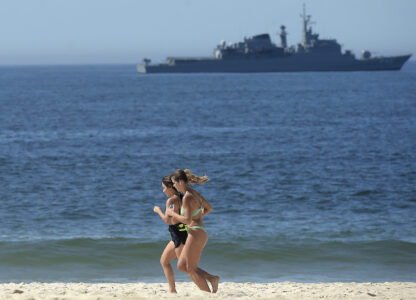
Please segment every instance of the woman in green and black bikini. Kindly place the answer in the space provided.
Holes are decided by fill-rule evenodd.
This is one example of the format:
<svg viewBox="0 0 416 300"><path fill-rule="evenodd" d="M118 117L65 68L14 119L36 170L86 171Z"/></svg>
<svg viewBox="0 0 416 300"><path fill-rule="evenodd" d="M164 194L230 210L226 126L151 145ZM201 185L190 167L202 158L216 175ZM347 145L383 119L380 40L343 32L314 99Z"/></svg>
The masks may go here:
<svg viewBox="0 0 416 300"><path fill-rule="evenodd" d="M182 250L186 242L187 236L187 227L185 224L178 222L174 217L169 217L166 213L164 214L159 206L155 206L153 210L159 214L160 218L168 224L172 240L167 244L162 254L160 261L161 264L169 284L169 289L171 293L176 293L174 274L172 267L170 263L175 257L179 258ZM164 193L169 197L166 203L166 208L165 212L167 212L169 207L173 207L173 210L179 213L180 209L182 206L182 197L173 186L170 176L165 176L162 181L162 188ZM200 269L197 271L202 274L206 280L215 280L214 276L211 275ZM210 211L210 205L205 200L207 209Z"/></svg>
<svg viewBox="0 0 416 300"><path fill-rule="evenodd" d="M178 260L178 269L187 273L197 286L202 290L207 292L211 292L206 280L210 282L212 286L212 292L214 293L218 290L219 277L211 275L206 276L207 272L202 272L198 267L198 263L200 259L202 251L208 240L207 232L202 222L202 217L213 210L206 200L195 190L190 188L189 184L200 184L208 181L208 177L197 177L188 170L184 170L178 169L171 175L171 179L176 190L184 194L182 201L182 207L179 215L174 209L169 209L167 214L171 216L178 221L188 225L188 237L185 245Z"/></svg>

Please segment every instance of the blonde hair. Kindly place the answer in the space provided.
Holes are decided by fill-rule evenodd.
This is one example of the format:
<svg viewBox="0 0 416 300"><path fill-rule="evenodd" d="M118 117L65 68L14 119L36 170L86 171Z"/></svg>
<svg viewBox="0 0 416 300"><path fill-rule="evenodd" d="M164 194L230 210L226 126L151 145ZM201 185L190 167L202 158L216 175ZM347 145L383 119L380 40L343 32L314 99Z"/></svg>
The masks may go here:
<svg viewBox="0 0 416 300"><path fill-rule="evenodd" d="M193 185L194 184L202 184L209 181L209 179L207 175L201 176L202 177L197 176L190 171L189 169L185 169L184 171L188 179L189 184Z"/></svg>
<svg viewBox="0 0 416 300"><path fill-rule="evenodd" d="M178 169L170 176L172 177L176 180L182 180L187 183L192 185L197 184L201 184L209 181L208 177L205 175L200 177L193 174L189 169L181 170L183 169Z"/></svg>

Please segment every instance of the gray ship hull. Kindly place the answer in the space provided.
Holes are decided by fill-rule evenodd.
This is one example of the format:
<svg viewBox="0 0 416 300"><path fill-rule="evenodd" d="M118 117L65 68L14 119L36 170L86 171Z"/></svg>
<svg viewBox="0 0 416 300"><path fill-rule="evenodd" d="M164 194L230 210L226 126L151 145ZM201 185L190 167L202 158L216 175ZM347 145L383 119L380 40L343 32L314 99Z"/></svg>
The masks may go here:
<svg viewBox="0 0 416 300"><path fill-rule="evenodd" d="M290 56L269 58L218 59L213 58L189 59L177 59L171 64L139 64L137 67L138 72L143 73L247 73L270 72L290 72L325 71L371 71L394 70L400 70L404 63L409 59L411 55L407 55L390 57L377 57L366 59L356 59L351 57L335 56L328 56L324 58L320 55L306 54L298 54Z"/></svg>

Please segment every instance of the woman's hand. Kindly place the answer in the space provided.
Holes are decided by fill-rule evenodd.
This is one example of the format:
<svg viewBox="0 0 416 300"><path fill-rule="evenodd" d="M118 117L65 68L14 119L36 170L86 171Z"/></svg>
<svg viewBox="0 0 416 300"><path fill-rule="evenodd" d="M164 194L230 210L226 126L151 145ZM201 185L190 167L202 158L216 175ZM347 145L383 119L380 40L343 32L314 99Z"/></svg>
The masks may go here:
<svg viewBox="0 0 416 300"><path fill-rule="evenodd" d="M169 207L170 208L167 208L166 214L170 217L172 217L174 212L174 209Z"/></svg>
<svg viewBox="0 0 416 300"><path fill-rule="evenodd" d="M158 206L154 206L153 211L156 213L161 213L161 208Z"/></svg>

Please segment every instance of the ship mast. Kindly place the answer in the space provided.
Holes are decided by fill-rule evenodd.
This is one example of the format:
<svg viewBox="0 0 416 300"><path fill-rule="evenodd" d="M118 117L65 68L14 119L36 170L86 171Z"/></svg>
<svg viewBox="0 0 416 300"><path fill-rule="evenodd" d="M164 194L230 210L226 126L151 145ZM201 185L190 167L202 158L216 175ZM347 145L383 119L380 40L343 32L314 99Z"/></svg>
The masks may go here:
<svg viewBox="0 0 416 300"><path fill-rule="evenodd" d="M309 45L310 41L310 38L307 26L310 22L311 15L306 15L306 6L307 5L303 4L303 13L304 14L300 15L303 21L303 25L302 40L303 45L305 46Z"/></svg>
<svg viewBox="0 0 416 300"><path fill-rule="evenodd" d="M283 25L279 28L281 28L280 36L281 42L281 47L283 48L287 48L287 37L286 39L287 34L285 30L286 27Z"/></svg>

